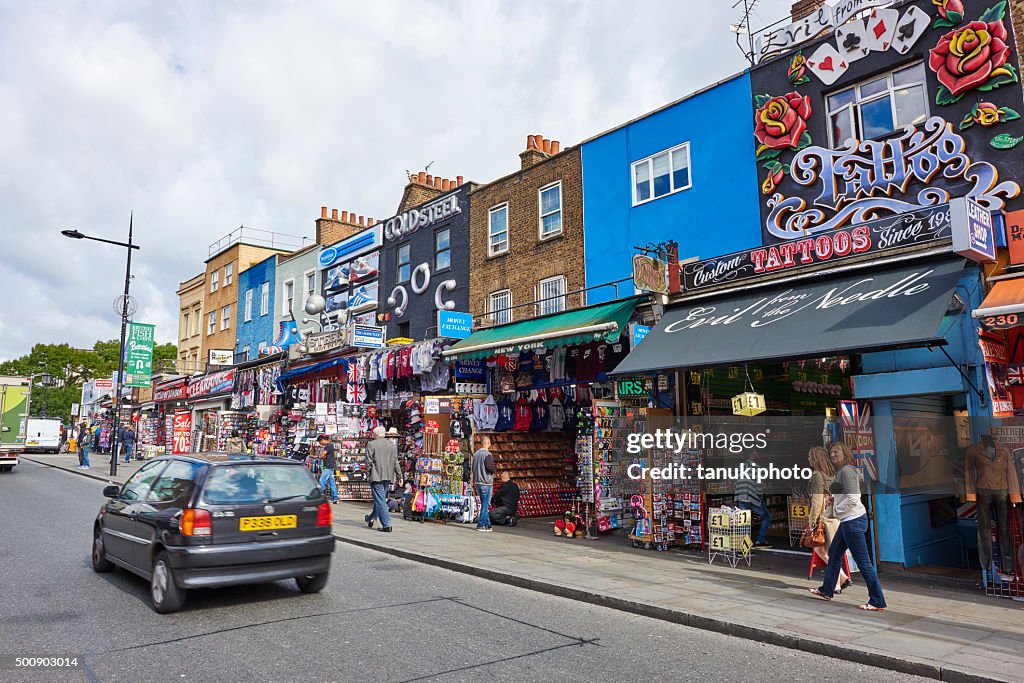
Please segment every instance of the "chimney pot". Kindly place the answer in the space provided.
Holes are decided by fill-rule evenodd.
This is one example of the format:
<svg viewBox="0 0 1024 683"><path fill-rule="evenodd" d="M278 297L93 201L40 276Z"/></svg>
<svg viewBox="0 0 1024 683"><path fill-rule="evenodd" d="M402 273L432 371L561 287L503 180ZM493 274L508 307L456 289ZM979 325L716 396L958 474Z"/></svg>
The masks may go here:
<svg viewBox="0 0 1024 683"><path fill-rule="evenodd" d="M551 154L551 141L548 139L543 139L542 147L542 151L546 154Z"/></svg>
<svg viewBox="0 0 1024 683"><path fill-rule="evenodd" d="M327 212L328 208L326 206L322 206L321 209L321 218L327 218Z"/></svg>
<svg viewBox="0 0 1024 683"><path fill-rule="evenodd" d="M365 225L365 217L361 215L360 215L358 219L359 226L360 225Z"/></svg>
<svg viewBox="0 0 1024 683"><path fill-rule="evenodd" d="M441 183L442 179L439 177L435 177L433 181L433 186L436 190L441 188Z"/></svg>
<svg viewBox="0 0 1024 683"><path fill-rule="evenodd" d="M560 142L556 140L551 142L551 155L558 154L560 150Z"/></svg>
<svg viewBox="0 0 1024 683"><path fill-rule="evenodd" d="M332 209L331 214L331 216L332 220L338 220L338 210L336 209Z"/></svg>
<svg viewBox="0 0 1024 683"><path fill-rule="evenodd" d="M529 135L527 139L527 147L526 145L527 150L536 148L535 147L535 142L534 137L533 135Z"/></svg>
<svg viewBox="0 0 1024 683"><path fill-rule="evenodd" d="M367 225L371 226L375 224L375 222L373 217L368 217L367 220Z"/></svg>
<svg viewBox="0 0 1024 683"><path fill-rule="evenodd" d="M463 176L459 175L456 179L456 185L460 187L463 183Z"/></svg>
<svg viewBox="0 0 1024 683"><path fill-rule="evenodd" d="M449 190L449 180L447 179L442 179L441 184L441 188L444 192Z"/></svg>
<svg viewBox="0 0 1024 683"><path fill-rule="evenodd" d="M420 171L417 176L417 179L419 183L423 184L427 182L428 175L424 172L426 171Z"/></svg>
<svg viewBox="0 0 1024 683"><path fill-rule="evenodd" d="M344 222L348 222L348 212L346 211L342 211L341 214L341 220Z"/></svg>

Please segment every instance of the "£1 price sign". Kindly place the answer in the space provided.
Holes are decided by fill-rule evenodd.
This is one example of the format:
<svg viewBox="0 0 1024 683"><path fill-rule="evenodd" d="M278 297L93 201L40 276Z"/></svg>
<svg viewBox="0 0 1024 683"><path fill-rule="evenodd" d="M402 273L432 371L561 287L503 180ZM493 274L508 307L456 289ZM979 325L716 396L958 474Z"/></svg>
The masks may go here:
<svg viewBox="0 0 1024 683"><path fill-rule="evenodd" d="M188 412L175 414L173 419L172 448L172 454L185 454L191 452L191 439L192 415Z"/></svg>

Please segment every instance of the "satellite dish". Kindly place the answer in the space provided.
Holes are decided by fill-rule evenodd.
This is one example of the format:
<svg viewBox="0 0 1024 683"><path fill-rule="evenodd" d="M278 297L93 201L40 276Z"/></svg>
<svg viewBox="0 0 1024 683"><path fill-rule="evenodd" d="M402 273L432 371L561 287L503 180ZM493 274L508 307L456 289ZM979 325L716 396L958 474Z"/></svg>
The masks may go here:
<svg viewBox="0 0 1024 683"><path fill-rule="evenodd" d="M318 315L326 309L326 302L323 296L313 294L308 297L304 305L304 311L309 315Z"/></svg>
<svg viewBox="0 0 1024 683"><path fill-rule="evenodd" d="M125 296L121 295L114 300L113 305L113 309L116 315L122 316L126 310L128 318L132 317L137 312L138 306L137 301L134 297L128 296L127 299L127 307L125 310Z"/></svg>

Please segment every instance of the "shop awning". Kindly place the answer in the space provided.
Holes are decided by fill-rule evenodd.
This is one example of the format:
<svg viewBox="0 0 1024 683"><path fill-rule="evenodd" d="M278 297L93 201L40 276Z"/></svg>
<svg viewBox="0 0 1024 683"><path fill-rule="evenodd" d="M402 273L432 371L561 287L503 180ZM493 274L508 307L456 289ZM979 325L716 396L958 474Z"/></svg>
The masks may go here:
<svg viewBox="0 0 1024 683"><path fill-rule="evenodd" d="M499 354L515 353L536 348L562 346L590 342L600 338L614 342L625 329L640 298L633 298L598 305L480 330L444 351L445 358L461 358L465 359L484 358Z"/></svg>
<svg viewBox="0 0 1024 683"><path fill-rule="evenodd" d="M988 329L1004 329L1024 324L1024 281L1024 277L1016 279L997 281L978 309L974 310L972 315L981 321L982 325Z"/></svg>
<svg viewBox="0 0 1024 683"><path fill-rule="evenodd" d="M305 375L329 369L339 365L343 365L347 371L348 363L346 358L340 357L319 362L284 372L277 378L276 383L279 390L284 391L285 385L295 378Z"/></svg>
<svg viewBox="0 0 1024 683"><path fill-rule="evenodd" d="M887 268L864 270L833 277L825 277L792 285L761 288L746 293L704 298L669 309L648 336L615 368L614 375L635 375L669 369L734 365L747 362L823 357L841 353L946 343L938 333L965 261L960 259L920 262Z"/></svg>

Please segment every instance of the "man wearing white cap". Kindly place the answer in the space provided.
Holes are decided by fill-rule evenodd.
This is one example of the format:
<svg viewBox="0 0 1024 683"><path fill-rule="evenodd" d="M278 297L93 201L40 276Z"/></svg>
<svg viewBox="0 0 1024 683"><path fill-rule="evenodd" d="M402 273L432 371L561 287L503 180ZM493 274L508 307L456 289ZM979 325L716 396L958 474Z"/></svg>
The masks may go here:
<svg viewBox="0 0 1024 683"><path fill-rule="evenodd" d="M397 445L393 440L385 438L386 430L382 425L373 430L374 439L367 444L366 463L370 485L373 496L373 510L363 518L370 529L378 518L382 526L380 531L392 532L390 515L387 505L387 491L392 481L401 486L402 474L398 460Z"/></svg>

